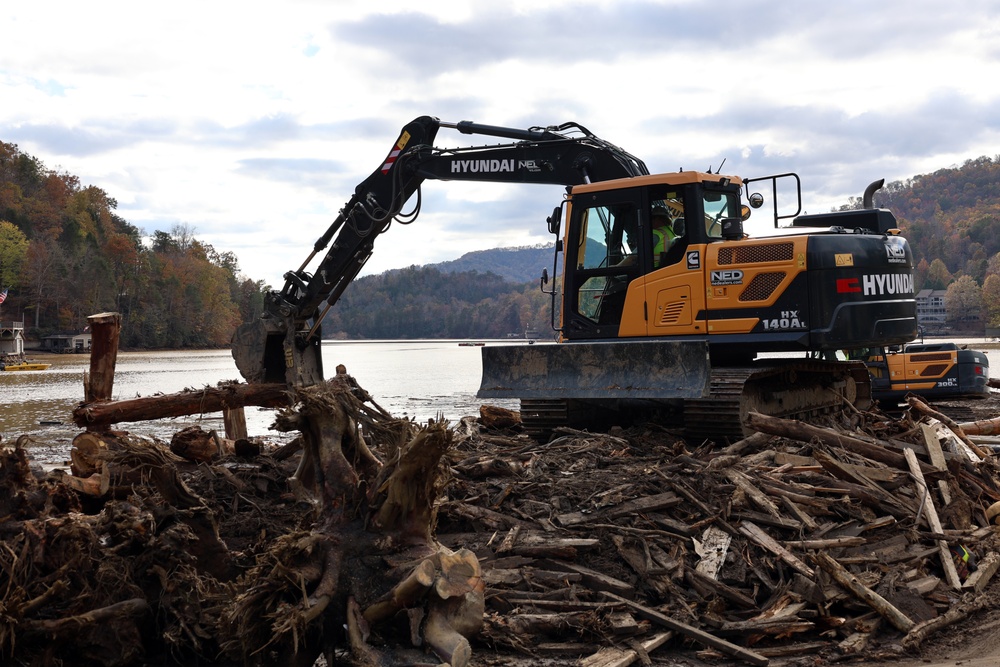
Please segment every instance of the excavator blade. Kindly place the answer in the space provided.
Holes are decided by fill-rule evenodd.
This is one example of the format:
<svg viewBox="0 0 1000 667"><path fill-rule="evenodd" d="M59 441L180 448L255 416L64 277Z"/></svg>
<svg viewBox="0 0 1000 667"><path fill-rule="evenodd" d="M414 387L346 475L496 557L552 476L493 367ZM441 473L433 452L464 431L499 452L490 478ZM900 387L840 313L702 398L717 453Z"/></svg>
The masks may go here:
<svg viewBox="0 0 1000 667"><path fill-rule="evenodd" d="M639 341L620 340L611 342L484 346L482 350L483 376L478 398L562 399L699 398L707 395L711 377L707 343L694 341Z"/></svg>

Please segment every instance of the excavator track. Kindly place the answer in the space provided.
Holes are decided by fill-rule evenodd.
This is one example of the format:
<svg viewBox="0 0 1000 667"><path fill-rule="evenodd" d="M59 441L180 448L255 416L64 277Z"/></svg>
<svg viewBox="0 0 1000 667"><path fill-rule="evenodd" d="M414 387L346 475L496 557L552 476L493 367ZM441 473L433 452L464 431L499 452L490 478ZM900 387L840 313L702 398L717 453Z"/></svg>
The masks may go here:
<svg viewBox="0 0 1000 667"><path fill-rule="evenodd" d="M547 442L552 432L556 428L569 425L569 413L568 401L564 399L520 399L520 410L522 425L526 434L541 442Z"/></svg>
<svg viewBox="0 0 1000 667"><path fill-rule="evenodd" d="M863 410L871 406L871 391L870 380L866 367L861 362L832 362L804 359L790 359L743 367L725 367L712 370L709 396L705 398L667 401L661 406L668 411L682 411L684 435L692 442L699 443L709 440L719 443L738 440L751 433L743 425L747 415L751 411L788 418L807 419L838 410L848 402ZM596 401L582 401L567 399L521 399L521 416L524 429L531 436L544 442L549 438L553 430L561 426L584 428L593 426L603 417L617 414L619 423L625 415L613 406ZM637 416L634 410L628 413L629 419Z"/></svg>
<svg viewBox="0 0 1000 667"><path fill-rule="evenodd" d="M860 362L833 362L805 359L794 359L747 367L713 369L709 396L702 399L689 399L684 401L685 436L694 442L709 440L717 442L738 440L751 433L744 425L747 414L752 411L786 418L807 419L841 409L847 402L862 410L871 406L871 385L866 367Z"/></svg>

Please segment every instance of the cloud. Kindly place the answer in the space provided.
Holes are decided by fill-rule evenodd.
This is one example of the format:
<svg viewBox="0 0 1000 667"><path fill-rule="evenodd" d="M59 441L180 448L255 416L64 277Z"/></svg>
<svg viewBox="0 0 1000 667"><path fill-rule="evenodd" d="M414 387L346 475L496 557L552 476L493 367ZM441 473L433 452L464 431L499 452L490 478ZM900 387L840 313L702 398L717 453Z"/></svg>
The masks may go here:
<svg viewBox="0 0 1000 667"><path fill-rule="evenodd" d="M45 153L83 157L102 154L141 142L168 139L177 131L177 126L167 119L140 119L124 125L110 122L106 119L84 119L80 125L70 126L53 123L38 124L26 123L14 124L5 128L3 139L12 143L27 142L39 146Z"/></svg>
<svg viewBox="0 0 1000 667"><path fill-rule="evenodd" d="M0 140L15 143L50 167L68 171L118 200L120 215L147 231L185 223L220 251L234 251L250 275L276 283L284 272L297 266L361 181L380 165L405 122L423 114L518 128L575 121L645 161L652 171L719 168L744 177L793 171L801 173L806 207L814 213L844 203L876 178L904 179L983 155L1000 154L1000 92L991 82L1000 79L1000 23L988 3L907 1L787 4L760 0L712 5L692 0L514 0L502 4L457 0L444 7L389 0L289 1L278 9L265 4L179 2L150 19L132 3L111 1L101 13L68 0L6 6L5 45L0 56ZM548 241L544 220L563 193L559 187L427 182L420 220L409 226L394 225L380 240L365 272L455 258L468 250ZM441 129L438 147L485 145L501 140Z"/></svg>

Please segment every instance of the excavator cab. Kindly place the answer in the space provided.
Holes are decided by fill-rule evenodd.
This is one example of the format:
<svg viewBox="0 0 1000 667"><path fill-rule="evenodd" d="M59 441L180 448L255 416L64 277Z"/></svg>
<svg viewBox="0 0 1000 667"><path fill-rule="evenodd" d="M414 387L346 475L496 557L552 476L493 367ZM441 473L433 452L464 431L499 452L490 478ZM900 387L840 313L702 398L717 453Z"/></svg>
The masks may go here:
<svg viewBox="0 0 1000 667"><path fill-rule="evenodd" d="M739 183L729 178L695 172L683 172L573 187L567 214L564 306L561 332L564 340L706 333L705 266L702 258L708 245L742 237ZM682 325L665 331L652 330L649 323L661 321L664 316L672 323ZM669 314L662 313L666 298L671 305ZM669 219L669 228L663 226L664 218ZM658 301L655 312L649 308Z"/></svg>

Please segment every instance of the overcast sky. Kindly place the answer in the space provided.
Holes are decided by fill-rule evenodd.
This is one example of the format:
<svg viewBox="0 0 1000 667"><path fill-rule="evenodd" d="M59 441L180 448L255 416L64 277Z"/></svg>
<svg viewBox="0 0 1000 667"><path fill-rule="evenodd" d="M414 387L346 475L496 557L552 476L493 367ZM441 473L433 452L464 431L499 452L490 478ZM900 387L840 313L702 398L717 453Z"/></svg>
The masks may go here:
<svg viewBox="0 0 1000 667"><path fill-rule="evenodd" d="M878 178L897 181L1000 151L1000 12L989 2L906 0L885 1L771 2L524 0L417 3L392 0L178 1L167 3L58 1L3 3L0 18L0 140L14 143L52 169L69 172L115 197L120 215L147 233L183 225L221 252L234 251L245 274L280 287L283 272L298 267L358 184L380 164L404 123L420 115L521 128L575 121L644 160L653 172L715 167L746 178L795 170L803 180L806 209L814 214L844 203ZM395 225L378 241L365 273L453 259L470 250L549 242L543 219L561 197L558 186L493 186L454 182L426 182L421 217L410 227ZM441 147L475 145L481 141L443 128L436 143Z"/></svg>

